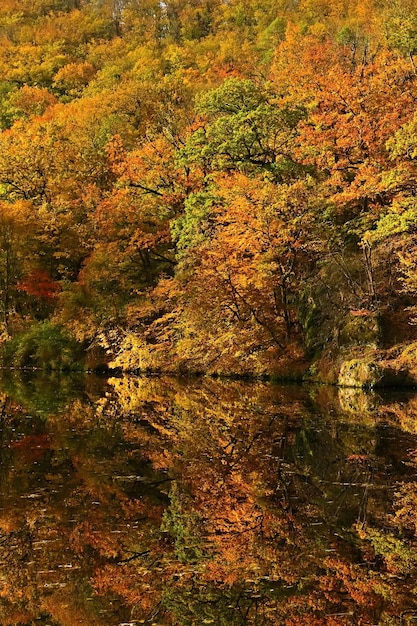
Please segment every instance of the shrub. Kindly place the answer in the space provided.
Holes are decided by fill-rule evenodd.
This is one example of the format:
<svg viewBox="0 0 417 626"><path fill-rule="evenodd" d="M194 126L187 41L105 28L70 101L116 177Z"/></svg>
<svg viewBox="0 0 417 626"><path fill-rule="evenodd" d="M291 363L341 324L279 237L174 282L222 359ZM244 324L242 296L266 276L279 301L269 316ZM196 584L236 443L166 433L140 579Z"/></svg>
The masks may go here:
<svg viewBox="0 0 417 626"><path fill-rule="evenodd" d="M49 370L62 370L81 369L82 359L82 348L76 341L69 336L63 328L48 321L44 321L33 325L29 328L3 344L0 355L3 366L21 368L37 368Z"/></svg>

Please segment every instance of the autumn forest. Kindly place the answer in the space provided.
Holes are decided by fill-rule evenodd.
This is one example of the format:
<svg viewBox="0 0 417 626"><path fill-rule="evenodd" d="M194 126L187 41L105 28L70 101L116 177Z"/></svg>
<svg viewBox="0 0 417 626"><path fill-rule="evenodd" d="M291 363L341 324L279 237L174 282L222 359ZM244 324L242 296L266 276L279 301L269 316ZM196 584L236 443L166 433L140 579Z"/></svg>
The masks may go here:
<svg viewBox="0 0 417 626"><path fill-rule="evenodd" d="M315 379L372 385L390 380L417 381L417 339L414 324L417 288L417 112L417 3L413 0L350 2L343 0L167 0L3 0L0 9L0 303L3 366L91 369L105 365L127 371L199 372Z"/></svg>
<svg viewBox="0 0 417 626"><path fill-rule="evenodd" d="M410 626L417 621L417 61L417 0L0 0L0 626L203 626Z"/></svg>

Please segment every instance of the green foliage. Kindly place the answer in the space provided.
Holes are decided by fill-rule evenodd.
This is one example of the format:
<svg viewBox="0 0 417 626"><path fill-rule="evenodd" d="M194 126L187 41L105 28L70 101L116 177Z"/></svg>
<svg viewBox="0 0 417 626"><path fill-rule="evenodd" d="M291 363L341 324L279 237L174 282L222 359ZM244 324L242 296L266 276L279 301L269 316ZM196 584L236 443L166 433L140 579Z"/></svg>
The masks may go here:
<svg viewBox="0 0 417 626"><path fill-rule="evenodd" d="M408 55L414 55L417 51L417 16L413 11L411 7L407 6L408 2L397 2L392 5L387 13L386 22L386 36L388 44L402 53Z"/></svg>
<svg viewBox="0 0 417 626"><path fill-rule="evenodd" d="M258 44L260 47L269 51L272 51L277 44L284 39L287 24L285 19L281 17L277 17L262 31L258 39Z"/></svg>
<svg viewBox="0 0 417 626"><path fill-rule="evenodd" d="M406 162L415 159L417 156L417 116L414 114L410 121L402 125L392 137L387 142L386 146L392 159L402 157Z"/></svg>
<svg viewBox="0 0 417 626"><path fill-rule="evenodd" d="M181 563L198 563L204 556L204 551L201 545L201 538L199 537L198 520L198 515L186 509L186 497L180 493L178 486L174 483L171 489L170 496L170 506L164 511L161 527L161 532L166 532L170 534L175 544L175 552L176 556Z"/></svg>
<svg viewBox="0 0 417 626"><path fill-rule="evenodd" d="M372 243L379 243L387 239L396 235L403 235L416 229L417 223L417 209L414 205L414 201L412 201L410 208L406 208L401 212L390 212L380 218L376 225L375 230L371 231L369 234Z"/></svg>
<svg viewBox="0 0 417 626"><path fill-rule="evenodd" d="M405 541L388 532L385 532L375 528L366 528L366 536L372 546L376 555L382 557L388 570L396 574L411 575L411 572L416 571L417 559L414 545L407 545L407 541Z"/></svg>
<svg viewBox="0 0 417 626"><path fill-rule="evenodd" d="M54 325L50 320L33 325L27 330L17 335L12 339L3 343L1 351L1 358L4 366L20 368L40 368L48 370L60 370L83 369L80 359L82 354L81 348L61 327Z"/></svg>
<svg viewBox="0 0 417 626"><path fill-rule="evenodd" d="M209 191L190 194L184 203L184 213L178 218L171 222L171 231L173 239L177 245L178 257L181 258L187 254L187 251L204 242L210 235L210 233L214 226L213 206L221 200Z"/></svg>
<svg viewBox="0 0 417 626"><path fill-rule="evenodd" d="M10 103L10 99L16 91L16 86L12 82L8 81L0 81L0 128L3 130L8 128L13 124L14 118L12 108Z"/></svg>
<svg viewBox="0 0 417 626"><path fill-rule="evenodd" d="M218 88L199 97L196 107L197 111L208 118L209 122L205 127L199 129L189 137L186 147L181 151L186 160L209 164L212 169L229 170L235 169L250 172L266 171L271 173L275 180L281 181L297 167L289 155L289 146L294 139L296 126L305 114L302 107L280 107L276 102L270 101L271 95L250 80L228 79Z"/></svg>
<svg viewBox="0 0 417 626"><path fill-rule="evenodd" d="M252 80L232 78L225 81L220 87L202 95L197 101L196 108L198 112L209 116L218 117L224 115L235 115L241 113L248 113L257 109L258 107L267 102L266 96L259 87Z"/></svg>

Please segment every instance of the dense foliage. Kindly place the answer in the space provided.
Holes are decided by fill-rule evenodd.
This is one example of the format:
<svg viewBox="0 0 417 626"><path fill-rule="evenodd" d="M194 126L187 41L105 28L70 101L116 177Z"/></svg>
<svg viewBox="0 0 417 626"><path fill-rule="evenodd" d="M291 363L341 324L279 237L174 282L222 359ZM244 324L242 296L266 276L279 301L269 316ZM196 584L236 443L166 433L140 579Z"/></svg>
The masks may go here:
<svg viewBox="0 0 417 626"><path fill-rule="evenodd" d="M415 297L417 291L415 186L417 149L417 1L411 0L358 2L307 0L298 1L146 0L4 0L0 8L0 309L4 341L46 321L81 343L93 364L100 349L120 368L249 373L288 372L288 360L302 367L315 355L358 343L386 347L412 339Z"/></svg>

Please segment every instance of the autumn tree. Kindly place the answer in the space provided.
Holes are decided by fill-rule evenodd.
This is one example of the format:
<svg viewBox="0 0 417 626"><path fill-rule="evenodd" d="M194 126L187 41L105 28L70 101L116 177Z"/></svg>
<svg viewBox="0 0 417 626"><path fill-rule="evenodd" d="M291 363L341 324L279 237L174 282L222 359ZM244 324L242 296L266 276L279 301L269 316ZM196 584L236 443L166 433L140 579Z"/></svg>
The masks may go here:
<svg viewBox="0 0 417 626"><path fill-rule="evenodd" d="M281 182L291 177L297 169L297 165L294 161L291 150L296 134L297 123L305 116L302 107L287 108L284 105L281 109L275 95L250 80L238 79L229 79L216 89L201 95L196 108L201 116L209 118L207 123L202 122L199 128L191 133L183 153L191 162L195 161L204 167L212 169L241 170L248 174L262 171L269 174L273 182Z"/></svg>
<svg viewBox="0 0 417 626"><path fill-rule="evenodd" d="M25 263L28 263L33 252L33 236L28 229L28 225L33 228L35 222L33 208L30 203L18 199L14 204L3 201L0 206L0 239L1 243L0 252L0 278L2 329L7 335L10 330L10 317L18 306L18 282L24 271Z"/></svg>

